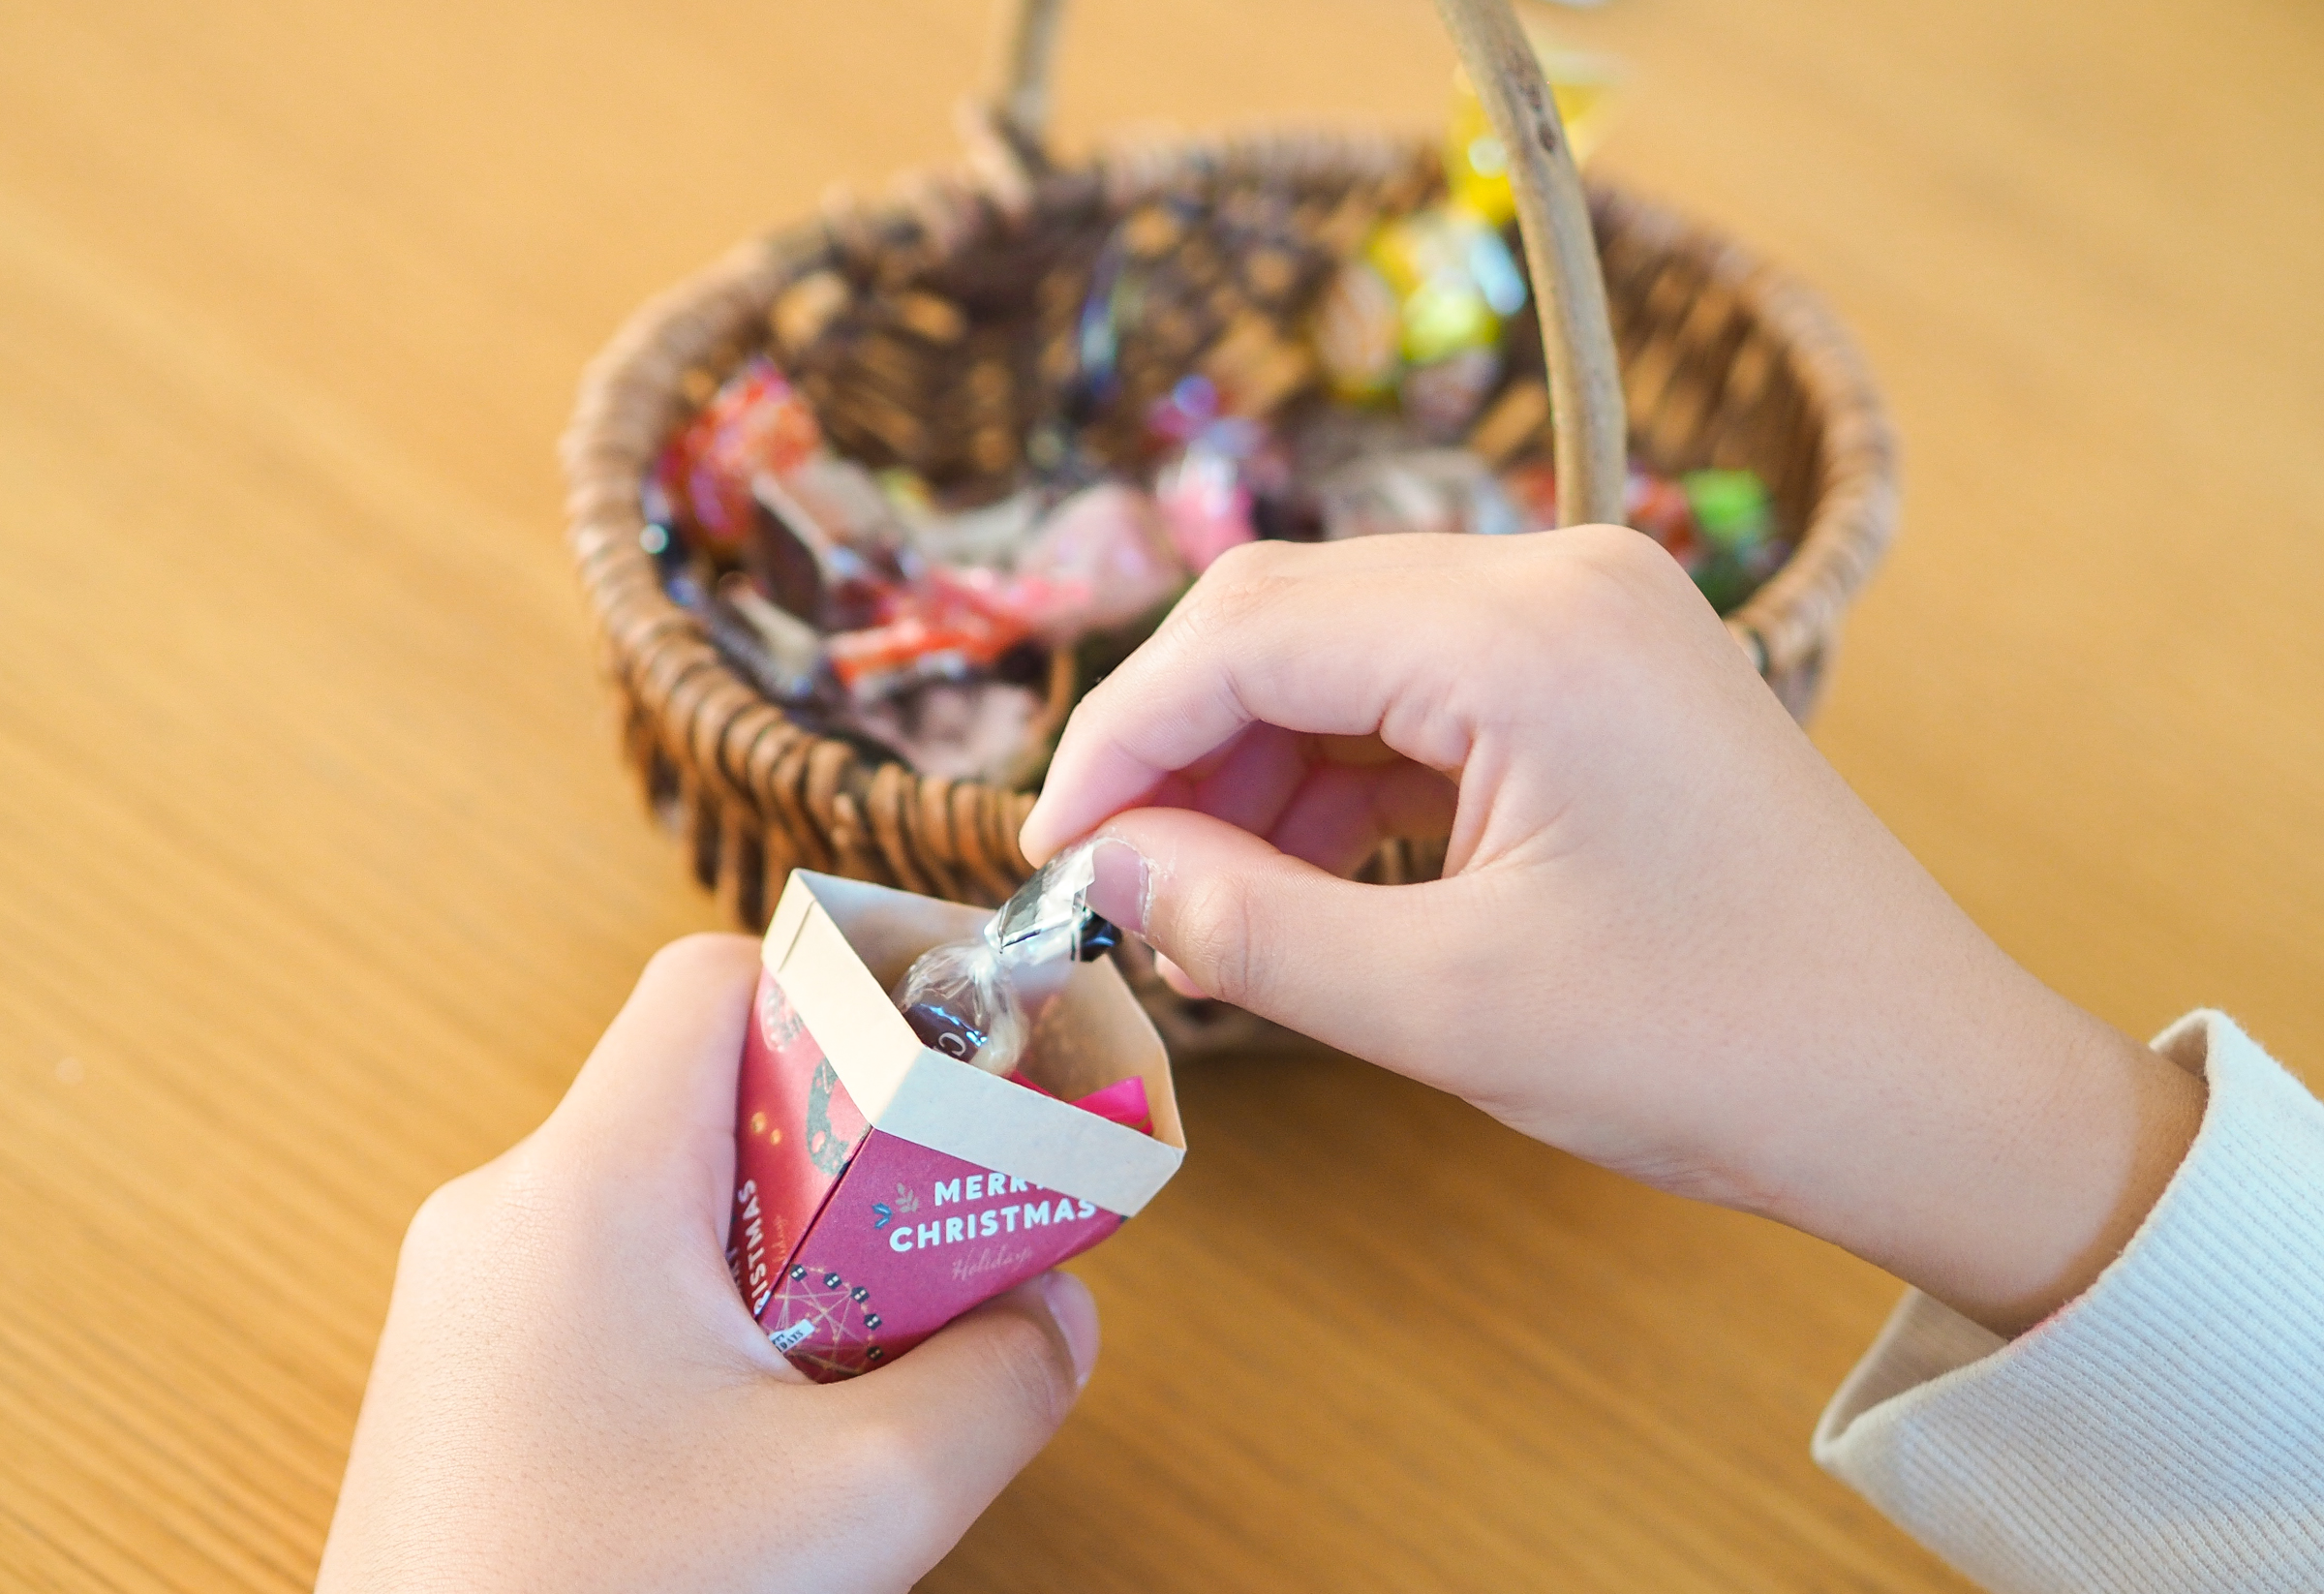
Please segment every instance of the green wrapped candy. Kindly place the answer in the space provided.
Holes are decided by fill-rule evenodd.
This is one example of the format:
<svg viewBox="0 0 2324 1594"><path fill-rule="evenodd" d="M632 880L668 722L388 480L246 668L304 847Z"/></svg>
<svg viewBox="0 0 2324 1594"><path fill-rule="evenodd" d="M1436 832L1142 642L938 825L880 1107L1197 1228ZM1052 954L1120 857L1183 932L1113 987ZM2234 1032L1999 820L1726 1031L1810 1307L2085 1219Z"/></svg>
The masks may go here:
<svg viewBox="0 0 2324 1594"><path fill-rule="evenodd" d="M1686 474L1681 479L1697 530L1715 548L1738 554L1748 552L1768 540L1773 531L1772 508L1766 489L1756 473L1748 470L1704 470Z"/></svg>

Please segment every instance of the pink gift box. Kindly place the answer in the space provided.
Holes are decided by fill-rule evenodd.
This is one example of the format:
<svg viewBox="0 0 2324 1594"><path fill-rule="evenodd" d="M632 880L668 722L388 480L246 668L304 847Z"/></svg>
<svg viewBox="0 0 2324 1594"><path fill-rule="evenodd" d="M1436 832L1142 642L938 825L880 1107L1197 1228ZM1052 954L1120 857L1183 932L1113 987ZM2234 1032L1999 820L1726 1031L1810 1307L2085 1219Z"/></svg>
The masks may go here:
<svg viewBox="0 0 2324 1594"><path fill-rule="evenodd" d="M1035 1090L923 1047L887 995L912 960L931 946L978 935L988 911L835 876L794 871L769 927L738 1086L736 1195L727 1254L740 1290L769 1341L818 1382L854 1376L901 1354L966 1309L1099 1242L1144 1207L1178 1168L1185 1150L1164 1046L1111 961L1081 965L1041 1024L1021 1075ZM1116 1120L1142 1088L1152 1134ZM1113 1118L1072 1104L1088 1096L1112 1110Z"/></svg>

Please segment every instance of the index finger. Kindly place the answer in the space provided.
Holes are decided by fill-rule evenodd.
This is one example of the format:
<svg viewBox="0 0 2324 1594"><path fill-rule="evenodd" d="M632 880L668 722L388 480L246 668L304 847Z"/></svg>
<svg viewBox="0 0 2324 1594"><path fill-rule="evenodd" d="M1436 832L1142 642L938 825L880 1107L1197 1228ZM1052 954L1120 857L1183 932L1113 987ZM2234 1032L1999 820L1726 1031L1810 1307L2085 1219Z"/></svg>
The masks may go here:
<svg viewBox="0 0 2324 1594"><path fill-rule="evenodd" d="M1214 565L1158 631L1079 705L1067 724L1041 793L1020 835L1025 856L1035 864L1124 810L1144 805L1166 778L1203 759L1255 722L1310 735L1376 736L1402 755L1440 771L1455 771L1467 756L1468 727L1453 707L1455 675L1492 670L1493 628L1479 622L1516 562L1535 554L1533 536L1485 538L1413 533L1321 545L1247 543ZM1441 630L1449 616L1465 631L1457 659Z"/></svg>

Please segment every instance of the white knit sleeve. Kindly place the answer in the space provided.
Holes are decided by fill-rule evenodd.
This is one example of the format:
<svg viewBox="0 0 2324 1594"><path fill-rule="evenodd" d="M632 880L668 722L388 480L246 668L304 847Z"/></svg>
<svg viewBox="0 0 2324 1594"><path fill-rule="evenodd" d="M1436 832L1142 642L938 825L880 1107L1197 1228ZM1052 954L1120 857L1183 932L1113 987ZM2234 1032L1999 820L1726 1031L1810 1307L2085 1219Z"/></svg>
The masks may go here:
<svg viewBox="0 0 2324 1594"><path fill-rule="evenodd" d="M2211 1594L2313 1594L2324 1589L2324 1107L2221 1014L2198 1011L2165 1031L2156 1048L2209 1083L2205 1116L2187 1157L2128 1246L2081 1298L2007 1343L1916 1292L1909 1294L1823 1415L1813 1442L1816 1459L1966 1574L2000 1594L2202 1591Z"/></svg>

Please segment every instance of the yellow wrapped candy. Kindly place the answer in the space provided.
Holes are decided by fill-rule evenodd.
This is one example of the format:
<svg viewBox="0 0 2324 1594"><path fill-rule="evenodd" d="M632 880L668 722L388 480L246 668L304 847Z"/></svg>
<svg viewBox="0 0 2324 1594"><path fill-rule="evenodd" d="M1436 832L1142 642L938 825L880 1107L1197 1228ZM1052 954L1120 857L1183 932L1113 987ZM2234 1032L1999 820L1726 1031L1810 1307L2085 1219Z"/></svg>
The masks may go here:
<svg viewBox="0 0 2324 1594"><path fill-rule="evenodd" d="M1311 328L1317 359L1334 395L1346 403L1372 404L1396 399L1430 432L1455 432L1499 375L1502 324L1526 303L1526 282L1501 232L1514 215L1504 152L1465 74L1456 72L1454 103L1445 157L1448 196L1443 201L1380 223L1326 288ZM1606 59L1554 50L1529 29L1578 159L1602 132L1605 101L1617 77Z"/></svg>
<svg viewBox="0 0 2324 1594"><path fill-rule="evenodd" d="M1340 398L1360 402L1386 396L1405 368L1428 365L1464 353L1497 349L1503 321L1524 305L1527 291L1522 274L1496 229L1466 208L1449 202L1395 217L1376 229L1358 257L1342 267L1318 307L1315 334L1320 361Z"/></svg>
<svg viewBox="0 0 2324 1594"><path fill-rule="evenodd" d="M1452 108L1443 161L1452 199L1499 228L1514 218L1514 202L1507 175L1507 155L1487 117L1482 102L1465 73L1456 67ZM1586 161L1605 132L1606 104L1619 83L1620 70L1610 58L1556 49L1529 28L1528 33L1548 82L1576 163Z"/></svg>

